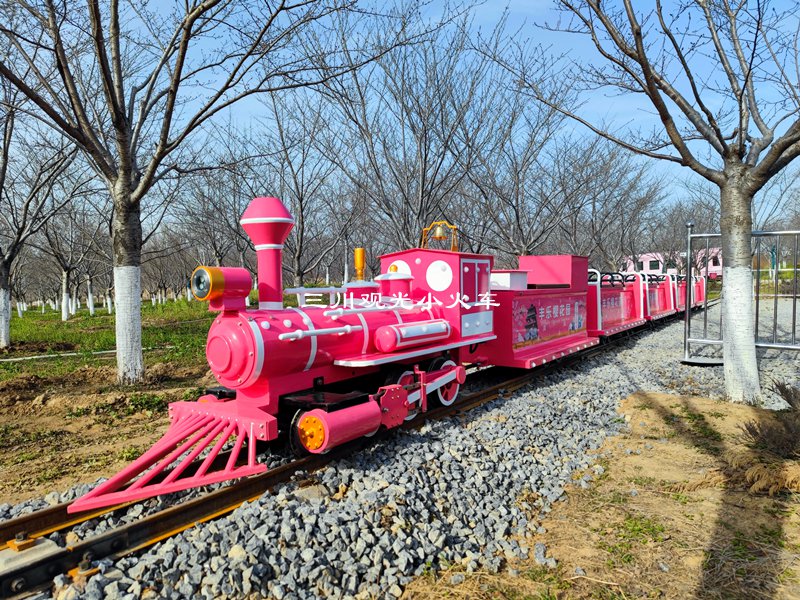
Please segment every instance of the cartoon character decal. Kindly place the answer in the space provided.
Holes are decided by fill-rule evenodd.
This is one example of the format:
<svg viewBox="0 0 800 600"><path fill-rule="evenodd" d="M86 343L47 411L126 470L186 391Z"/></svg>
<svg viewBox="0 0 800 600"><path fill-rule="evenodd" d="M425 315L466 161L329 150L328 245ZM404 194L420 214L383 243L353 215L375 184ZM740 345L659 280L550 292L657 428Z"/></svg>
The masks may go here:
<svg viewBox="0 0 800 600"><path fill-rule="evenodd" d="M513 325L512 337L515 350L541 342L550 340L576 332L585 330L586 324L586 305L585 298L581 296L563 297L539 296L535 297L523 297L514 299L512 307Z"/></svg>
<svg viewBox="0 0 800 600"><path fill-rule="evenodd" d="M529 306L526 314L525 325L524 341L532 341L538 339L537 309L535 305Z"/></svg>

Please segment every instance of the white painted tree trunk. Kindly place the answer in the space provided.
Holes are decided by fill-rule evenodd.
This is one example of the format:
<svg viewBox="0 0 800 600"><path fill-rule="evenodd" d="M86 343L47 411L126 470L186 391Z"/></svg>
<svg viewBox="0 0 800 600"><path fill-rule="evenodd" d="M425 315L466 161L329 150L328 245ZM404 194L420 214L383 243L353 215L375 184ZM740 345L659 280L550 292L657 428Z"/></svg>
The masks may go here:
<svg viewBox="0 0 800 600"><path fill-rule="evenodd" d="M87 295L87 305L90 315L91 316L95 316L95 308L93 294L92 281L89 277L86 281Z"/></svg>
<svg viewBox="0 0 800 600"><path fill-rule="evenodd" d="M141 268L137 266L116 266L114 270L114 285L116 300L116 317L115 321L117 356L118 380L122 383L133 383L141 380L144 374L144 369L141 338L142 334L141 325Z"/></svg>
<svg viewBox="0 0 800 600"><path fill-rule="evenodd" d="M22 303L18 301L17 300L16 306L18 317L21 318L23 317L23 310Z"/></svg>
<svg viewBox="0 0 800 600"><path fill-rule="evenodd" d="M11 308L11 292L9 288L0 287L0 348L6 348L10 346L10 330Z"/></svg>
<svg viewBox="0 0 800 600"><path fill-rule="evenodd" d="M45 300L41 300L41 313L44 314L45 314L46 308L46 304Z"/></svg>
<svg viewBox="0 0 800 600"><path fill-rule="evenodd" d="M111 295L107 295L106 297L106 301L107 311L110 316L113 312L113 300Z"/></svg>
<svg viewBox="0 0 800 600"><path fill-rule="evenodd" d="M250 300L249 295L245 297L245 303L246 307L249 307L250 305Z"/></svg>
<svg viewBox="0 0 800 600"><path fill-rule="evenodd" d="M735 182L721 189L721 217L722 253L725 263L723 267L722 322L724 372L726 395L730 401L751 404L759 401L761 392L754 335L753 280L751 265L751 231L752 227L751 210L752 198L744 193Z"/></svg>
<svg viewBox="0 0 800 600"><path fill-rule="evenodd" d="M61 305L62 321L66 322L69 319L70 313L69 279L69 273L63 270L62 275L62 292Z"/></svg>
<svg viewBox="0 0 800 600"><path fill-rule="evenodd" d="M190 302L192 299L192 297L190 289L188 287L185 289L185 293L187 302Z"/></svg>

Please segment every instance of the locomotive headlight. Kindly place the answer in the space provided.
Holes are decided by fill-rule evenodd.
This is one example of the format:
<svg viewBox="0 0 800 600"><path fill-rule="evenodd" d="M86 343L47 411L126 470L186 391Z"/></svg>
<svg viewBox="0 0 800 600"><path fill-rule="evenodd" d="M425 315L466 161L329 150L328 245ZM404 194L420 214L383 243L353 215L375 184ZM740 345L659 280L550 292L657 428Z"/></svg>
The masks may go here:
<svg viewBox="0 0 800 600"><path fill-rule="evenodd" d="M224 291L224 277L221 269L213 267L199 266L192 274L190 280L190 288L193 295L196 299L202 301L211 300L220 296Z"/></svg>

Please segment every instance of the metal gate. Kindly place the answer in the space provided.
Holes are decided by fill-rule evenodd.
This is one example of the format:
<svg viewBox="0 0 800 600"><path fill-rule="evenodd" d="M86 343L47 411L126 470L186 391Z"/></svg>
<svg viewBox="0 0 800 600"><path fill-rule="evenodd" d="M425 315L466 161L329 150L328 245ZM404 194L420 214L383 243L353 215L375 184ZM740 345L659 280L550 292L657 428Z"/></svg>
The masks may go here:
<svg viewBox="0 0 800 600"><path fill-rule="evenodd" d="M752 261L754 308L754 330L756 347L783 350L800 350L797 331L798 269L798 250L800 239L800 231L752 231ZM721 356L691 356L691 349L698 346L713 347L722 345L722 311L716 298L709 301L709 296L715 293L714 287L718 287L720 301L722 292L721 279L713 276L717 273L712 263L716 262L721 275L721 264L724 259L717 250L721 247L721 233L693 233L693 225L690 221L687 225L687 248L686 257L687 273L691 273L693 268L705 276L706 288L702 318L702 337L692 337L692 285L686 285L687 293L684 327L684 363L696 365L722 365ZM709 309L716 305L720 309L718 318L710 314Z"/></svg>

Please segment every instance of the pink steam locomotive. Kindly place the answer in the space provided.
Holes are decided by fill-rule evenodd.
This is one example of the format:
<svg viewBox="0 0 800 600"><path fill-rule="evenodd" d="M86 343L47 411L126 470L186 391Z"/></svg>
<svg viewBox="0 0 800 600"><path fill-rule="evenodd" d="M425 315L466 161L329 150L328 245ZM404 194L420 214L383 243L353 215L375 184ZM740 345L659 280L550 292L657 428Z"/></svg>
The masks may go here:
<svg viewBox="0 0 800 600"><path fill-rule="evenodd" d="M456 251L421 247L382 255L380 276L365 282L363 250L356 249L356 279L340 287L282 289L282 249L295 221L279 199L263 196L252 201L239 222L253 242L257 257L258 308L248 308L246 300L253 286L249 271L239 268L197 267L190 280L193 295L219 314L210 327L206 348L208 364L221 387L209 390L196 401L170 404L171 424L164 436L141 457L68 507L70 512L94 509L260 473L267 467L257 461L256 445L286 436L297 453L320 453L383 428L394 428L435 404L448 406L456 402L469 365L492 365L530 369L598 344L602 339L684 309L687 285L692 285L692 304L701 305L706 291L704 278L655 277L639 273L603 273L589 269L586 256L520 256L518 270L495 270L493 256ZM284 292L298 295L298 307L284 307ZM219 461L224 448L230 451L225 460Z"/></svg>

